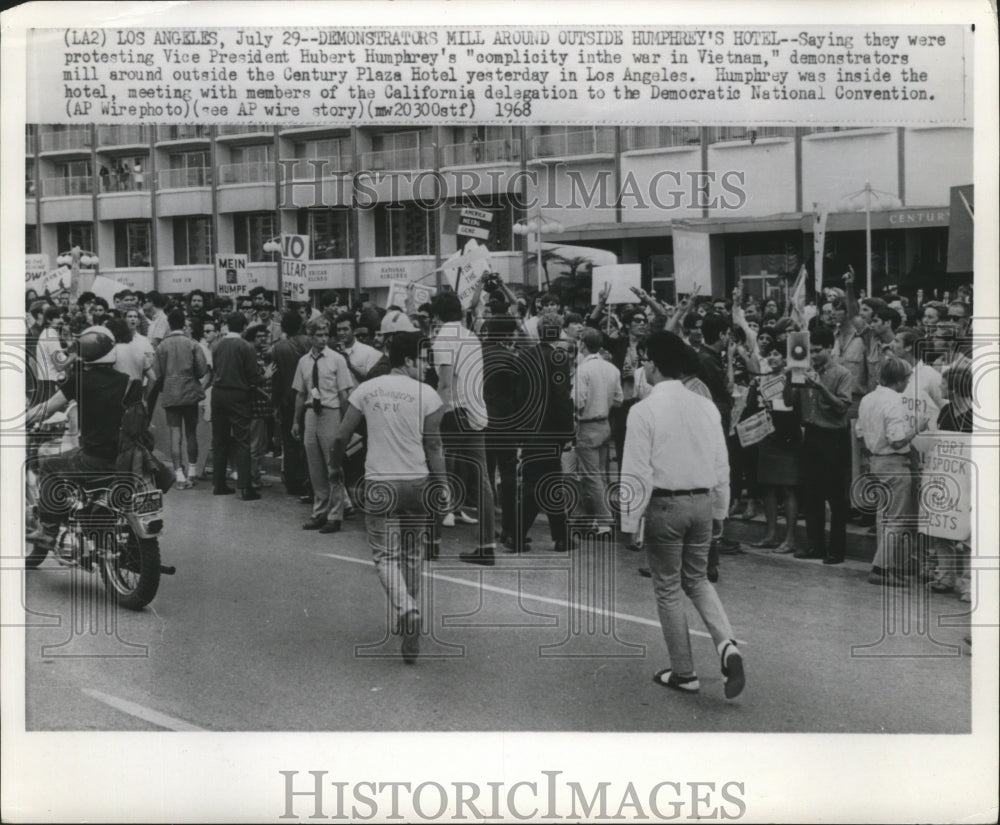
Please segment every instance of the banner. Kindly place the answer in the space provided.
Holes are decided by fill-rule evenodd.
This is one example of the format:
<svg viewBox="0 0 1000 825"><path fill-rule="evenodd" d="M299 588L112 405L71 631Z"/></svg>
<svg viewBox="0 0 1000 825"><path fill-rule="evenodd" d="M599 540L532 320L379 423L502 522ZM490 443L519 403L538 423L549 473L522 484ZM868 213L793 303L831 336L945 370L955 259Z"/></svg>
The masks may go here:
<svg viewBox="0 0 1000 825"><path fill-rule="evenodd" d="M689 295L697 283L703 295L712 295L710 239L708 232L691 229L675 221L672 230L675 277L675 287L677 295Z"/></svg>
<svg viewBox="0 0 1000 825"><path fill-rule="evenodd" d="M386 307L397 306L405 311L409 284L405 281L395 281L390 284ZM413 288L413 300L416 307L428 302L432 299L436 291L435 287L416 283Z"/></svg>
<svg viewBox="0 0 1000 825"><path fill-rule="evenodd" d="M281 260L282 294L286 300L299 301L306 301L309 297L309 281L308 274L310 239L308 235L281 234Z"/></svg>
<svg viewBox="0 0 1000 825"><path fill-rule="evenodd" d="M823 275L823 267L826 227L829 207L823 206L815 213L813 232L814 270L815 288L818 296L822 293ZM817 304L821 299L817 297Z"/></svg>
<svg viewBox="0 0 1000 825"><path fill-rule="evenodd" d="M248 294L249 290L249 278L247 266L247 254L216 254L216 292L219 296L236 297Z"/></svg>
<svg viewBox="0 0 1000 825"><path fill-rule="evenodd" d="M638 298L629 288L641 286L641 264L617 264L613 265L594 267L592 271L592 289L591 304L598 304L599 295L606 285L610 287L610 293L606 301L608 305L639 303Z"/></svg>
<svg viewBox="0 0 1000 825"><path fill-rule="evenodd" d="M480 245L475 239L469 239L462 250L455 282L455 289L464 309L469 309L472 305L472 299L485 274L492 271L492 267L488 250L485 246ZM456 256L451 256L450 261Z"/></svg>
<svg viewBox="0 0 1000 825"><path fill-rule="evenodd" d="M806 290L805 286L807 273L804 263L800 268L797 276L792 288L789 296L790 314L791 319L798 325L798 328L803 330L807 329L807 320L805 315L806 299Z"/></svg>
<svg viewBox="0 0 1000 825"><path fill-rule="evenodd" d="M920 455L921 469L918 503L920 517L927 522L924 531L931 536L957 541L970 541L973 487L972 475L974 463L971 458L971 434L948 432L933 432L916 435L912 443Z"/></svg>
<svg viewBox="0 0 1000 825"><path fill-rule="evenodd" d="M40 280L41 289L37 290L41 293L46 292L51 296L66 290L70 289L72 280L72 273L70 269L66 267L61 267L48 273L44 278Z"/></svg>

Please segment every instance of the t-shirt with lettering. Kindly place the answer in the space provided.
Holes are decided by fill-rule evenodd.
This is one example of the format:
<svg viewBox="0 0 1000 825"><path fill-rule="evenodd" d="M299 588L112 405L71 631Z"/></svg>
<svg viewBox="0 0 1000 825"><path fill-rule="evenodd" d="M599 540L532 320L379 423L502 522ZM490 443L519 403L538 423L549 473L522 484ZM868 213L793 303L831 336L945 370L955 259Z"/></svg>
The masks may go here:
<svg viewBox="0 0 1000 825"><path fill-rule="evenodd" d="M436 391L427 385L401 374L389 374L365 381L350 394L348 402L363 414L367 422L368 442L365 470L367 480L390 479L415 479L427 476L429 471L423 446L423 424L425 417L441 408L442 402Z"/></svg>

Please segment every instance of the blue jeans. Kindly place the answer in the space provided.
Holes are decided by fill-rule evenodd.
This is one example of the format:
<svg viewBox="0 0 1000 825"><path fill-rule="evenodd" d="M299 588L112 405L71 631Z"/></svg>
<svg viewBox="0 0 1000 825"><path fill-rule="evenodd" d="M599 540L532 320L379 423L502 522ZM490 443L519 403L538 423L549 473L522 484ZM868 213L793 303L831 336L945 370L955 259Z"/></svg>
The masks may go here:
<svg viewBox="0 0 1000 825"><path fill-rule="evenodd" d="M416 479L367 479L364 507L367 537L378 577L389 599L394 627L398 627L400 618L411 610L419 611L420 583L424 543L432 539L434 519L424 495L429 481L425 477Z"/></svg>
<svg viewBox="0 0 1000 825"><path fill-rule="evenodd" d="M645 547L652 576L661 626L668 651L672 670L681 676L695 674L687 621L681 596L682 590L691 600L706 626L716 646L733 638L733 632L723 607L714 587L706 578L708 554L712 531L712 502L710 493L695 496L653 497L646 511Z"/></svg>

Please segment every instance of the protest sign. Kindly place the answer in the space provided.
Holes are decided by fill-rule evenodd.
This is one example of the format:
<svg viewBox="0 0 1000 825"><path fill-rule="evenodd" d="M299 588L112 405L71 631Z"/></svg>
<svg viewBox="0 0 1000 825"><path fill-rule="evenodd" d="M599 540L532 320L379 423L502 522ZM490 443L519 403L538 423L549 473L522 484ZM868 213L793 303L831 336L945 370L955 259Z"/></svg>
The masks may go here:
<svg viewBox="0 0 1000 825"><path fill-rule="evenodd" d="M617 264L613 265L599 266L593 269L591 303L598 304L599 296L605 285L610 285L610 292L606 303L609 305L631 303L638 303L638 299L630 287L641 287L641 264Z"/></svg>
<svg viewBox="0 0 1000 825"><path fill-rule="evenodd" d="M762 410L739 422L736 426L736 430L741 446L748 447L761 441L775 431L772 419L767 411Z"/></svg>
<svg viewBox="0 0 1000 825"><path fill-rule="evenodd" d="M305 235L283 234L281 238L281 255L282 295L286 300L301 301L308 300L309 287L308 278L309 250L309 236Z"/></svg>
<svg viewBox="0 0 1000 825"><path fill-rule="evenodd" d="M406 305L408 281L395 281L390 284L389 292L386 303L386 307L397 306L405 310ZM421 284L415 284L413 290L413 299L416 306L429 302L434 295L436 291L433 287Z"/></svg>
<svg viewBox="0 0 1000 825"><path fill-rule="evenodd" d="M235 297L248 294L249 290L249 277L247 267L247 254L240 254L229 253L216 255L216 293L220 296Z"/></svg>
<svg viewBox="0 0 1000 825"><path fill-rule="evenodd" d="M925 523L924 532L931 536L957 541L970 541L974 463L971 459L971 434L948 432L930 432L917 435L912 443L920 455L921 470L918 503L921 520Z"/></svg>

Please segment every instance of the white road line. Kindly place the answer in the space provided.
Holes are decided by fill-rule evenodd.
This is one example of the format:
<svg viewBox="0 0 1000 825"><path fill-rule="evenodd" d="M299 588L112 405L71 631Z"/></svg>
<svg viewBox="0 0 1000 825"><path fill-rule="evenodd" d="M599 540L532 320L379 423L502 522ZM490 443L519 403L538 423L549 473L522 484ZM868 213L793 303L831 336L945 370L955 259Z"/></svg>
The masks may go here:
<svg viewBox="0 0 1000 825"><path fill-rule="evenodd" d="M659 621L635 615L599 609L579 604L571 604L568 600L532 594L525 591L520 591L494 586L481 581L471 581L431 571L424 570L422 575L438 580L524 599L576 609L601 616L609 616L622 621L653 627L659 629L660 625ZM330 553L317 553L317 555L368 566L374 566L373 561ZM689 627L689 634L711 639L709 633ZM738 644L745 645L744 640L737 640ZM505 569L493 567L494 571ZM518 568L510 568L511 573Z"/></svg>
<svg viewBox="0 0 1000 825"><path fill-rule="evenodd" d="M208 730L192 724L145 707L136 703L106 694L100 691L89 689L82 689L84 693L99 701L125 713L169 730L189 732L204 732Z"/></svg>

